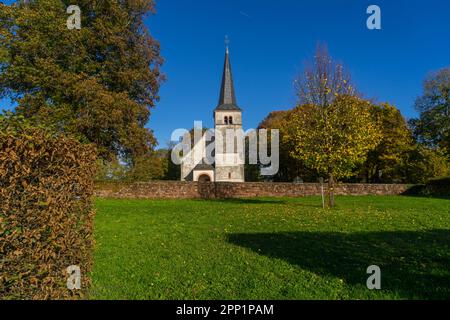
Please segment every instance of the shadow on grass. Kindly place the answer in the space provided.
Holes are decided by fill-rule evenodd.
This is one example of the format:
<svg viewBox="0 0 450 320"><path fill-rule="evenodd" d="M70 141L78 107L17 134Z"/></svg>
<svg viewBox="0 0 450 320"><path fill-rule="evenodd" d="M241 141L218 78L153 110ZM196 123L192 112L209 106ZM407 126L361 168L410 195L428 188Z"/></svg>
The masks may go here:
<svg viewBox="0 0 450 320"><path fill-rule="evenodd" d="M405 193L400 195L406 197L422 198L433 199L437 199L450 200L450 196L442 195L430 195L412 194Z"/></svg>
<svg viewBox="0 0 450 320"><path fill-rule="evenodd" d="M381 275L382 289L399 293L401 297L416 299L450 299L450 230L431 230L422 232L403 231L393 232L376 232L347 234L341 233L311 232L263 233L249 234L233 234L229 235L228 241L233 244L252 249L259 254L281 259L317 274L334 276L345 280L348 284L365 286L368 277L366 273L367 267L371 265L378 265L381 269Z"/></svg>

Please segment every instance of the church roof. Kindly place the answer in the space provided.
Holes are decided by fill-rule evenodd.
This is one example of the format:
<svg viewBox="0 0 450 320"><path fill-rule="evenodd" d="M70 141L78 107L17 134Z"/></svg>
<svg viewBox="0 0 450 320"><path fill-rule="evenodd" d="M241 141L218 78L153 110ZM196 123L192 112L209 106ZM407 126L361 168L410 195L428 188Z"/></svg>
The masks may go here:
<svg viewBox="0 0 450 320"><path fill-rule="evenodd" d="M237 105L236 97L234 87L231 66L229 55L229 51L227 47L226 52L221 85L219 102L217 108L216 106L216 111L242 111Z"/></svg>
<svg viewBox="0 0 450 320"><path fill-rule="evenodd" d="M204 163L201 163L197 164L195 168L192 170L196 171L199 171L214 170L214 167L211 165Z"/></svg>

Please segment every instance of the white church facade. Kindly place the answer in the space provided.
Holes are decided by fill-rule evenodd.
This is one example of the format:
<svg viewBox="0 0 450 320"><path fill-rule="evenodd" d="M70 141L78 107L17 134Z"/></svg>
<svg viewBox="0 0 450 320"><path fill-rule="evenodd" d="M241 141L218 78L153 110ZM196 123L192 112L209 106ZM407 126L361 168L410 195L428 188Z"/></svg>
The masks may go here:
<svg viewBox="0 0 450 320"><path fill-rule="evenodd" d="M242 131L242 109L238 107L234 87L228 47L226 51L220 93L219 102L214 111L214 127L216 135L220 133L223 138L223 147L218 149L215 145L214 163L209 165L207 160L206 162L207 140L205 136L194 142L194 145L189 153L183 157L181 165L181 181L222 182L244 182L244 161L239 157L243 157L238 153L238 149L236 136L232 146L228 147L226 138L227 132L235 132ZM220 141L216 139L213 143Z"/></svg>

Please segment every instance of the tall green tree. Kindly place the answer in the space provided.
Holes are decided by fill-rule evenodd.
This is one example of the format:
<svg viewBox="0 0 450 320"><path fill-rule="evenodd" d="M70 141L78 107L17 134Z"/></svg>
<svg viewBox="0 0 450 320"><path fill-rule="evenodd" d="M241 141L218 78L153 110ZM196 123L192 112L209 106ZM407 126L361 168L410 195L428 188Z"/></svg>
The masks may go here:
<svg viewBox="0 0 450 320"><path fill-rule="evenodd" d="M177 164L175 164L172 160L172 151L176 144L175 142L169 140L167 149L161 150L159 151L165 153L165 161L167 169L166 172L165 176L162 178L165 180L179 181L181 178L181 165Z"/></svg>
<svg viewBox="0 0 450 320"><path fill-rule="evenodd" d="M81 29L69 30L66 23L69 16L66 11L73 1L47 0L31 0L26 4L15 4L11 6L2 6L0 13L0 23L3 27L0 36L0 83L0 96L9 96L18 103L16 112L40 124L52 126L56 129L77 136L82 140L93 143L97 146L101 158L111 160L118 157L132 161L150 152L156 144L152 131L145 128L150 116L150 111L158 100L158 90L163 77L159 69L163 61L160 55L159 45L146 28L143 19L148 14L154 12L153 0L115 0L103 1L81 0L75 1L81 10Z"/></svg>
<svg viewBox="0 0 450 320"><path fill-rule="evenodd" d="M362 168L362 173L366 182L398 182L405 181L406 177L402 173L402 168L406 154L414 148L413 143L412 134L408 127L407 123L400 111L395 107L387 103L378 105L372 104L369 108L374 121L378 126L381 132L381 139L379 144L374 149L369 151L367 159Z"/></svg>
<svg viewBox="0 0 450 320"><path fill-rule="evenodd" d="M432 147L439 147L445 150L450 157L450 66L439 71L429 75L424 82L422 96L416 100L415 106L420 115L418 119L411 120L410 123L413 128L415 136L418 141Z"/></svg>

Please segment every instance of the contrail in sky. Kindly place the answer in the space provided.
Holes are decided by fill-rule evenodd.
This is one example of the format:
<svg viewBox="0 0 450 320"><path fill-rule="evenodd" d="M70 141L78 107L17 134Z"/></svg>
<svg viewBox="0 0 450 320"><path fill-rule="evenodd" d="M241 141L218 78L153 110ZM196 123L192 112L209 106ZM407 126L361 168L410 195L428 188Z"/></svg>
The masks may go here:
<svg viewBox="0 0 450 320"><path fill-rule="evenodd" d="M239 13L244 16L251 19L252 17L246 13L242 11L239 12Z"/></svg>

